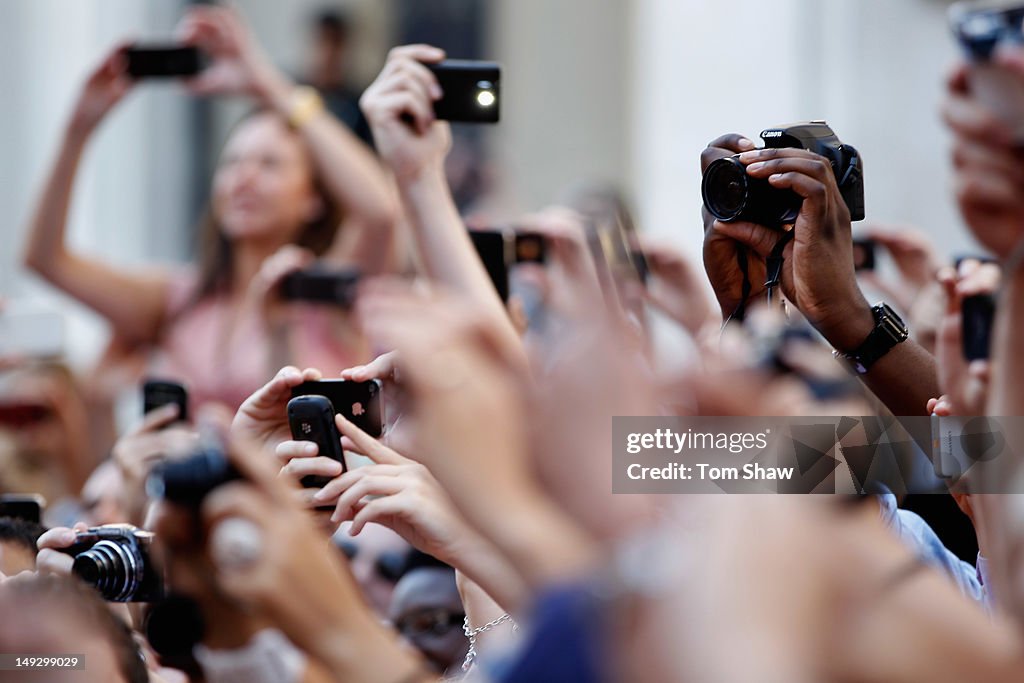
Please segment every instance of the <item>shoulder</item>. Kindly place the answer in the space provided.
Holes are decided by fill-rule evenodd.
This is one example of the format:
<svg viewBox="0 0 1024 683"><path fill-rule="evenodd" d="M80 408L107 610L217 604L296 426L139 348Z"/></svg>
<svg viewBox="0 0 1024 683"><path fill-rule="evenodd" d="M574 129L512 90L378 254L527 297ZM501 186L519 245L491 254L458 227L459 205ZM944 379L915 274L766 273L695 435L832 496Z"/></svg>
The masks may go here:
<svg viewBox="0 0 1024 683"><path fill-rule="evenodd" d="M185 310L194 302L199 286L199 275L196 268L188 266L179 266L165 270L166 286L166 309L168 316L172 317L181 313Z"/></svg>

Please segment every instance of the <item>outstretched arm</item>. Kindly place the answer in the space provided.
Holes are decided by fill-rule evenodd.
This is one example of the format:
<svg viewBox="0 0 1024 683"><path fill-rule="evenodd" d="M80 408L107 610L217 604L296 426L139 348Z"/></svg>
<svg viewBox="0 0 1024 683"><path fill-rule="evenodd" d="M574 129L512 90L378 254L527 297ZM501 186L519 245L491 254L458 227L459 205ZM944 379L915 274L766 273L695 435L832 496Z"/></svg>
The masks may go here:
<svg viewBox="0 0 1024 683"><path fill-rule="evenodd" d="M113 267L102 261L76 253L66 244L66 227L73 186L83 152L94 131L106 115L129 91L132 83L126 73L127 65L122 45L112 50L86 82L64 133L57 158L39 195L31 221L24 256L25 265L54 285L109 320L118 336L133 343L148 342L154 339L164 314L167 280L165 275L136 273Z"/></svg>

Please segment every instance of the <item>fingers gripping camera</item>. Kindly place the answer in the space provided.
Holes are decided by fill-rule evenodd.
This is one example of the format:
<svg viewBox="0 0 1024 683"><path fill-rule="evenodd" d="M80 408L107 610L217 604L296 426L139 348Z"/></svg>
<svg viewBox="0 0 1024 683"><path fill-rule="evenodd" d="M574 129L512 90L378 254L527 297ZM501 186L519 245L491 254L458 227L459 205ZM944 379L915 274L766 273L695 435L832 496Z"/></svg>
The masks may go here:
<svg viewBox="0 0 1024 683"><path fill-rule="evenodd" d="M791 190L772 187L767 179L750 177L737 156L716 160L705 169L702 184L702 195L705 206L712 215L725 222L747 221L774 228L794 223L802 206L802 198ZM822 120L767 129L760 134L766 148L790 148L805 149L825 157L830 162L841 194L854 221L864 220L864 194L862 160L855 147L841 143L830 127Z"/></svg>

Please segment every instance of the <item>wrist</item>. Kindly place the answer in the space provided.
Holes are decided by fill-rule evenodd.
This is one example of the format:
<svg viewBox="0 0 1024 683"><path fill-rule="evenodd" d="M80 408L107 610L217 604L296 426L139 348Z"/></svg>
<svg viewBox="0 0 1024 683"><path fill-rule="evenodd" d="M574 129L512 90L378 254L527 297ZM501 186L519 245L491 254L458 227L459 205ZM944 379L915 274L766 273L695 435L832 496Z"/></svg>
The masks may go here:
<svg viewBox="0 0 1024 683"><path fill-rule="evenodd" d="M256 70L259 75L254 78L253 96L265 107L272 109L283 116L288 117L292 92L296 86L288 77L269 65Z"/></svg>
<svg viewBox="0 0 1024 683"><path fill-rule="evenodd" d="M858 301L842 310L814 322L815 327L833 348L843 353L849 353L858 348L867 338L875 327L875 319L870 304L860 296Z"/></svg>
<svg viewBox="0 0 1024 683"><path fill-rule="evenodd" d="M443 156L440 160L431 159L425 161L421 164L415 165L410 164L403 168L392 168L396 181L403 192L411 196L417 196L431 193L436 194L440 189L447 195L449 191Z"/></svg>
<svg viewBox="0 0 1024 683"><path fill-rule="evenodd" d="M64 131L65 144L83 147L98 125L98 121L74 111Z"/></svg>

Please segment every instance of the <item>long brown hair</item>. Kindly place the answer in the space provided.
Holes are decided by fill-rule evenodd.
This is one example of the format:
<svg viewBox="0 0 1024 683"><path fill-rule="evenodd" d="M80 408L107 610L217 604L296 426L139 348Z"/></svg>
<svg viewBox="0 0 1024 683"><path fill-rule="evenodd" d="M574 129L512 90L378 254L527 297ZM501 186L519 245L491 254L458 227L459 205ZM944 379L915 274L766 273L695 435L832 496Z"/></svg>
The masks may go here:
<svg viewBox="0 0 1024 683"><path fill-rule="evenodd" d="M195 302L227 291L232 281L234 261L234 252L231 242L225 235L215 216L211 200L200 222L198 244L199 284L194 298ZM299 246L308 249L318 256L322 256L332 244L342 221L342 211L328 192L322 179L314 167L313 172L314 190L321 202L322 210L316 218L306 224L294 243ZM263 114L273 114L270 110L257 108L251 111L243 117L233 126L228 138L248 120Z"/></svg>

